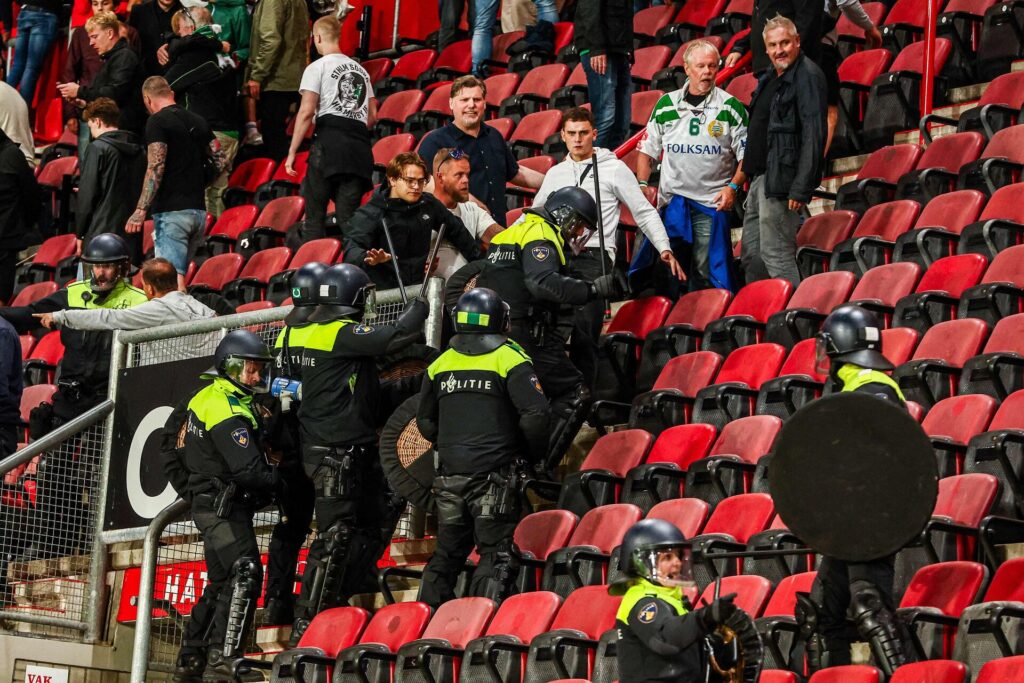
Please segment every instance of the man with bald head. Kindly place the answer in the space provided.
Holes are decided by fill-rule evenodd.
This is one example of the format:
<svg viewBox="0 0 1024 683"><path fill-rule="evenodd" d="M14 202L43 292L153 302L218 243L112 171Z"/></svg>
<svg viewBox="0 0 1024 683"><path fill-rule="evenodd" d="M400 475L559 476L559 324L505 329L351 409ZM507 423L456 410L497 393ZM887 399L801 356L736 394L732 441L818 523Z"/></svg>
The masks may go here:
<svg viewBox="0 0 1024 683"><path fill-rule="evenodd" d="M729 215L740 187L746 181L741 166L745 151L748 117L746 107L726 91L715 86L715 78L719 69L719 52L710 42L695 39L684 52L684 66L687 78L682 88L666 94L657 102L638 147L637 176L649 199L662 209L664 223L676 258L687 269L690 290L714 287L733 289L735 284L730 276L731 249ZM655 284L659 293L675 299L680 293L678 278L666 277L667 269L655 272ZM658 188L648 185L654 164L664 154Z"/></svg>

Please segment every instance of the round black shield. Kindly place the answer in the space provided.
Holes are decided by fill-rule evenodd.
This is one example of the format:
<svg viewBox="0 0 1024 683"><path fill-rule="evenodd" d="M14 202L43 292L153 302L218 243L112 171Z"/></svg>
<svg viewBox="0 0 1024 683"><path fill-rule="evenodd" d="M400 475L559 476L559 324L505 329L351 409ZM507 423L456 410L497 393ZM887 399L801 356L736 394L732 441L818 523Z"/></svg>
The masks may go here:
<svg viewBox="0 0 1024 683"><path fill-rule="evenodd" d="M932 514L937 496L937 469L934 452L923 429L904 409L880 397L862 393L840 393L814 401L796 412L786 423L780 435L770 467L771 492L781 519L793 533L817 552L848 561L871 561L895 552L919 535Z"/></svg>
<svg viewBox="0 0 1024 683"><path fill-rule="evenodd" d="M414 505L429 511L433 506L432 485L435 474L433 445L421 435L416 424L416 415L419 403L419 396L413 396L402 403L389 418L381 433L380 454L382 468L392 488Z"/></svg>

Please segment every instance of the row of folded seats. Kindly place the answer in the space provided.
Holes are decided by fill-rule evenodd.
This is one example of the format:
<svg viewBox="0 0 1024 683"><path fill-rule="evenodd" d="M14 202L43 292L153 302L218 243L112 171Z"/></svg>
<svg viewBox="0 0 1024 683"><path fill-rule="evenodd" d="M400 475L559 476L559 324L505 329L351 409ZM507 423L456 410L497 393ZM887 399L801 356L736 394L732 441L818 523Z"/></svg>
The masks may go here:
<svg viewBox="0 0 1024 683"><path fill-rule="evenodd" d="M358 607L339 607L319 614L296 647L278 654L272 662L245 660L249 665L269 670L273 681L324 680L343 681L487 681L537 683L576 678L600 683L618 680L617 633L614 624L620 598L608 595L606 583L578 587L566 595L544 590L518 593L496 606L487 598L462 597L446 602L433 615L425 604L414 602L388 604L372 615ZM898 604L897 617L907 624L917 658L924 660L892 680L921 681L920 672L949 670L960 674L959 681L973 671L979 681L996 680L981 672L988 666L1005 673L1007 664L988 664L994 660L1018 664L1012 657L1024 614L1014 606L1024 598L1024 559L1004 561L989 581L990 571L982 564L963 560L934 564L917 571ZM817 573L805 570L774 582L755 574L724 576L719 590L736 594L736 604L752 616L764 642L766 670L788 669L797 628L794 612L797 593L809 591ZM686 591L688 600L696 607L713 599L714 584ZM857 673L858 669L845 669L811 680L860 680L836 675ZM763 674L761 680L795 680L791 674Z"/></svg>

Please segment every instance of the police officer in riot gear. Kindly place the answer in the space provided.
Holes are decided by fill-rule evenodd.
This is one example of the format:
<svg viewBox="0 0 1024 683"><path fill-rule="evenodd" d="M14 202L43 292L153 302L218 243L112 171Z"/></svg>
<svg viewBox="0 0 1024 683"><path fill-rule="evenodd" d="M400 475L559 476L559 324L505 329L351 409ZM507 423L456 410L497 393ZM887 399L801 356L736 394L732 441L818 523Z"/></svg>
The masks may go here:
<svg viewBox="0 0 1024 683"><path fill-rule="evenodd" d="M478 285L494 290L511 308L510 338L522 347L532 360L544 391L551 401L553 411L558 421L552 432L549 456L557 460L569 445L583 422L589 402L583 394L583 376L566 355L565 342L572 323L571 308L592 300L618 297L621 290L612 272L591 282L575 279L567 273L572 255L581 251L597 225L597 207L593 198L579 187L571 186L552 192L542 208L526 209L524 220L495 235L490 244L486 258L487 262L478 279Z"/></svg>
<svg viewBox="0 0 1024 683"><path fill-rule="evenodd" d="M309 531L313 515L314 487L302 464L298 418L298 399L286 390L280 397L275 416L273 440L282 453L278 468L281 484L278 498L281 511L281 519L272 533L268 554L267 583L265 595L264 623L278 625L291 624L294 619L294 600L293 586L299 551ZM289 380L302 381L302 360L305 336L314 326L309 320L318 303L317 293L320 279L328 266L319 262L312 262L302 266L292 274L289 283L293 307L284 320L286 325L277 337L274 349L276 374L280 381Z"/></svg>
<svg viewBox="0 0 1024 683"><path fill-rule="evenodd" d="M519 567L513 550L513 531L522 514L517 483L517 460L537 461L545 456L548 438L549 408L529 357L517 343L508 340L509 308L493 290L478 287L460 296L452 314L456 332L449 349L428 367L416 420L420 432L437 446L439 465L434 487L439 527L435 552L425 568L418 598L435 608L454 596L454 584L474 544L481 556L470 586L471 594L499 601L508 596Z"/></svg>
<svg viewBox="0 0 1024 683"><path fill-rule="evenodd" d="M849 664L851 660L847 614L852 615L858 635L870 644L876 662L889 676L907 660L908 652L893 611L894 556L867 562L848 562L824 555L810 595L798 594L797 617L805 644L809 668L813 671L822 668ZM818 371L829 375L842 391L869 393L903 406L904 398L899 386L886 372L894 367L882 354L880 327L874 313L855 305L845 305L835 309L826 319L817 337Z"/></svg>
<svg viewBox="0 0 1024 683"><path fill-rule="evenodd" d="M184 460L194 522L202 534L209 582L192 611L178 659L178 681L219 681L235 681L232 669L236 659L244 655L243 643L251 625L262 583L262 567L252 519L255 511L269 503L279 483L277 469L270 464L261 446L261 425L252 397L268 392L273 355L257 335L244 329L229 332L216 348L213 368L202 376L210 382L189 401L183 437Z"/></svg>
<svg viewBox="0 0 1024 683"><path fill-rule="evenodd" d="M377 428L385 416L379 415L380 385L375 358L401 350L418 339L428 314L427 302L418 298L409 302L394 325L376 325L363 319L364 310L375 289L367 274L352 264L338 264L327 269L320 278L318 306L308 319L314 324L305 336L302 363L302 403L298 411L304 466L316 486L317 537L308 553L292 640L296 642L317 612L344 602L372 572L405 505L391 493L382 471L377 450Z"/></svg>
<svg viewBox="0 0 1024 683"><path fill-rule="evenodd" d="M619 556L620 568L627 578L610 585L609 594L624 595L616 616L619 637L618 658L621 683L637 683L655 681L706 681L708 667L705 638L735 612L734 594L718 598L708 605L695 610L683 595L682 588L693 583L689 560L689 547L682 533L672 523L658 519L644 519L632 526L624 536Z"/></svg>

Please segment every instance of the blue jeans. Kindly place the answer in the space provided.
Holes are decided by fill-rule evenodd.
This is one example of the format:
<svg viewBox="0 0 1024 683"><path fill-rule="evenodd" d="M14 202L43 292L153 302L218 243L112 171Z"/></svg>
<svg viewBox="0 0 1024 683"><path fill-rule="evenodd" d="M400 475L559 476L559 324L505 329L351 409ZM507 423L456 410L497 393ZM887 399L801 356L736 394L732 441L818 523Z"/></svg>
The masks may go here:
<svg viewBox="0 0 1024 683"><path fill-rule="evenodd" d="M7 76L7 82L13 87L18 88L24 100L31 106L37 82L44 60L56 34L57 16L50 12L22 9L17 18L17 33L13 57L10 70Z"/></svg>
<svg viewBox="0 0 1024 683"><path fill-rule="evenodd" d="M182 210L153 214L154 226L154 246L155 256L167 259L175 268L178 274L184 276L187 272L189 264L205 228L206 213L204 209Z"/></svg>
<svg viewBox="0 0 1024 683"><path fill-rule="evenodd" d="M492 47L493 31L499 7L499 0L472 0L475 13L473 18L471 51L472 55L472 68L474 73L478 73L482 67L484 62L490 59L492 55ZM555 0L532 0L537 7L538 21L547 21L553 24L558 22L559 18Z"/></svg>
<svg viewBox="0 0 1024 683"><path fill-rule="evenodd" d="M628 138L631 115L631 95L633 91L629 60L625 55L608 55L606 72L600 76L590 68L591 54L583 56L582 63L587 79L588 91L598 133L596 145L613 150L624 142Z"/></svg>

